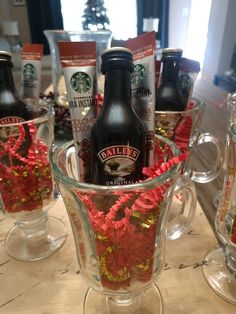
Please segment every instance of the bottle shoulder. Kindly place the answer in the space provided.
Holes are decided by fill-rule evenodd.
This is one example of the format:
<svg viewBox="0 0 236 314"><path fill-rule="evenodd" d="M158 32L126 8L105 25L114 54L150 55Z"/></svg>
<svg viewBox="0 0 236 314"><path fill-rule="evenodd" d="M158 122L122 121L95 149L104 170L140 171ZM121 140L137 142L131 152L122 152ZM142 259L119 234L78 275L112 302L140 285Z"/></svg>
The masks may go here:
<svg viewBox="0 0 236 314"><path fill-rule="evenodd" d="M182 93L180 89L174 84L166 84L161 86L157 89L156 100L156 110L163 110L170 111L168 110L175 111L180 111L184 110L185 104L184 106L184 101Z"/></svg>
<svg viewBox="0 0 236 314"><path fill-rule="evenodd" d="M118 103L108 103L110 104L105 104L103 105L107 107L103 107L97 119L97 124L102 124L114 126L119 124L126 125L138 124L138 123L142 124L142 123L135 111L131 105L132 104Z"/></svg>
<svg viewBox="0 0 236 314"><path fill-rule="evenodd" d="M12 116L17 116L21 117L25 120L27 120L30 118L28 108L27 110L27 105L15 94L11 92L1 92L0 90L0 115L1 117Z"/></svg>

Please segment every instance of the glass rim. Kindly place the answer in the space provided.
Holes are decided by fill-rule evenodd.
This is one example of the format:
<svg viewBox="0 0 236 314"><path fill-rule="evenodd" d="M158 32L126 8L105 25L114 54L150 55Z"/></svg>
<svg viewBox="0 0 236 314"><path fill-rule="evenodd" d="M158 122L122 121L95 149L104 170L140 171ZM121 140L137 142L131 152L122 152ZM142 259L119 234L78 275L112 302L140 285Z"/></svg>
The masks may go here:
<svg viewBox="0 0 236 314"><path fill-rule="evenodd" d="M57 160L60 154L65 151L74 146L74 141L72 140L59 147L51 146L49 156L52 171L56 179L64 184L72 186L81 190L92 190L94 191L111 193L115 191L120 192L118 191L126 192L131 191L135 189L145 190L150 189L150 186L158 185L162 184L175 177L177 174L181 166L181 162L177 164L170 167L167 171L160 175L150 179L149 178L141 182L136 183L127 185L108 185L110 186L102 185L98 185L90 183L82 182L66 175L61 169L58 165ZM155 134L155 137L159 139L164 142L171 147L174 157L180 156L181 152L177 146L173 142L166 138Z"/></svg>
<svg viewBox="0 0 236 314"><path fill-rule="evenodd" d="M53 105L49 104L47 106L45 105L39 105L38 108L40 113L40 109L46 110L45 111L45 112L43 111L42 115L38 116L40 117L33 118L29 120L25 120L20 122L3 124L0 124L0 128L8 128L15 127L21 125L31 124L32 123L37 124L42 123L49 120L49 119L54 117L55 115Z"/></svg>
<svg viewBox="0 0 236 314"><path fill-rule="evenodd" d="M195 104L194 108L189 108L185 110L181 111L157 111L156 109L155 113L164 115L165 114L183 114L181 115L191 114L193 112L197 111L201 109L204 109L205 105L205 102L197 98L193 97L192 100L196 105Z"/></svg>

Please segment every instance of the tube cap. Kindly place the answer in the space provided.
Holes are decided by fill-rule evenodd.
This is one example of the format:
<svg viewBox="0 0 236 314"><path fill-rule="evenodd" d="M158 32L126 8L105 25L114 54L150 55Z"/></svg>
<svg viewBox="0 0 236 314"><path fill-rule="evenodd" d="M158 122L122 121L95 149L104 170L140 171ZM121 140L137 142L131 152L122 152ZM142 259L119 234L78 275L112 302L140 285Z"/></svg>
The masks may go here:
<svg viewBox="0 0 236 314"><path fill-rule="evenodd" d="M11 53L10 53L7 51L0 50L0 62L7 62L11 63L12 66L12 57Z"/></svg>

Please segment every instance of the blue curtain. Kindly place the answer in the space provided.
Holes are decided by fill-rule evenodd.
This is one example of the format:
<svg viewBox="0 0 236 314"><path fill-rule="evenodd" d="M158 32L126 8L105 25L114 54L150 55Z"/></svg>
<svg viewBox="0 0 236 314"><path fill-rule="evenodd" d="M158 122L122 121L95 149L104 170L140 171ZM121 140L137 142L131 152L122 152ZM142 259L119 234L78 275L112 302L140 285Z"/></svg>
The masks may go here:
<svg viewBox="0 0 236 314"><path fill-rule="evenodd" d="M160 40L161 44L161 48L169 47L168 46L168 27L169 5L169 0L137 0L137 4L138 26L138 34L142 34L143 32L143 18L159 18L159 29L157 35L157 39Z"/></svg>
<svg viewBox="0 0 236 314"><path fill-rule="evenodd" d="M50 54L47 40L44 34L43 35L43 30L50 29L63 29L63 21L61 9L61 5L60 0L27 0L27 6L29 22L31 35L31 43L40 43L44 44L45 49L44 50L44 54Z"/></svg>

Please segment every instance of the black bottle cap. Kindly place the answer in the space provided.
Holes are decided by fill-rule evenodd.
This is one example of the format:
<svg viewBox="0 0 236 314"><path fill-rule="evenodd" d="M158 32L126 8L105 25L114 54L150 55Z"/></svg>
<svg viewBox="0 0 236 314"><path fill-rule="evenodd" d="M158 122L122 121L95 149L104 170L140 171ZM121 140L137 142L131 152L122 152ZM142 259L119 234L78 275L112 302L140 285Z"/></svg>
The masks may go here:
<svg viewBox="0 0 236 314"><path fill-rule="evenodd" d="M103 53L101 57L102 59L101 71L104 75L109 69L125 69L131 72L133 72L134 65L133 64L133 56L131 50L128 49L123 47L111 47L113 48L106 49Z"/></svg>
<svg viewBox="0 0 236 314"><path fill-rule="evenodd" d="M176 59L177 57L177 59L182 57L183 50L179 48L164 48L162 51L162 59L173 58Z"/></svg>
<svg viewBox="0 0 236 314"><path fill-rule="evenodd" d="M9 62L11 66L13 65L12 62L12 57L11 53L10 53L6 51L0 50L0 62Z"/></svg>

